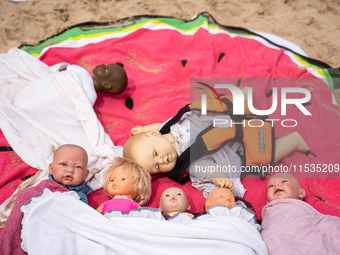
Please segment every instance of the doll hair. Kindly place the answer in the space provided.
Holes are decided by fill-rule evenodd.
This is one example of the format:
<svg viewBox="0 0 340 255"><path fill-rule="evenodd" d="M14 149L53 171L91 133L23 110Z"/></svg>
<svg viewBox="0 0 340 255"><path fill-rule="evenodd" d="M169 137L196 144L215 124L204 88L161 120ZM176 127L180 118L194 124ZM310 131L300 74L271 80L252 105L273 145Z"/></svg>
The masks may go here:
<svg viewBox="0 0 340 255"><path fill-rule="evenodd" d="M151 194L151 176L149 172L146 168L141 166L133 161L129 159L120 157L115 157L113 161L106 166L104 172L103 181L104 191L109 197L114 198L109 194L107 193L106 188L110 180L112 171L117 167L121 167L121 172L128 171L128 174L133 174L133 180L132 182L137 192L137 196L133 200L141 205L145 204L150 198Z"/></svg>

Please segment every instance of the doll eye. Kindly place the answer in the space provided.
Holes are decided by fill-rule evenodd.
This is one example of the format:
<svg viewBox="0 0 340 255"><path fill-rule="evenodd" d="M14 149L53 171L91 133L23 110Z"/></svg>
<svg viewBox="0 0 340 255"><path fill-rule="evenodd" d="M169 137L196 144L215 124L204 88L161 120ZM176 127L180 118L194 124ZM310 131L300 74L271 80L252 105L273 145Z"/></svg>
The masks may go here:
<svg viewBox="0 0 340 255"><path fill-rule="evenodd" d="M77 169L82 169L82 167L80 166L76 166Z"/></svg>
<svg viewBox="0 0 340 255"><path fill-rule="evenodd" d="M153 155L156 156L158 155L156 151L154 149Z"/></svg>
<svg viewBox="0 0 340 255"><path fill-rule="evenodd" d="M64 163L59 164L62 166L66 166L66 164Z"/></svg>
<svg viewBox="0 0 340 255"><path fill-rule="evenodd" d="M111 179L110 182L114 182L114 179Z"/></svg>
<svg viewBox="0 0 340 255"><path fill-rule="evenodd" d="M183 195L181 193L177 193L178 197L179 196Z"/></svg>
<svg viewBox="0 0 340 255"><path fill-rule="evenodd" d="M171 195L167 194L166 193L165 197L169 197Z"/></svg>
<svg viewBox="0 0 340 255"><path fill-rule="evenodd" d="M125 181L127 179L123 178L122 177L122 181Z"/></svg>
<svg viewBox="0 0 340 255"><path fill-rule="evenodd" d="M284 181L281 182L283 183L288 182L286 181L288 180L284 180Z"/></svg>
<svg viewBox="0 0 340 255"><path fill-rule="evenodd" d="M219 196L223 198L223 195Z"/></svg>
<svg viewBox="0 0 340 255"><path fill-rule="evenodd" d="M268 189L273 187L273 185L269 185L268 188Z"/></svg>

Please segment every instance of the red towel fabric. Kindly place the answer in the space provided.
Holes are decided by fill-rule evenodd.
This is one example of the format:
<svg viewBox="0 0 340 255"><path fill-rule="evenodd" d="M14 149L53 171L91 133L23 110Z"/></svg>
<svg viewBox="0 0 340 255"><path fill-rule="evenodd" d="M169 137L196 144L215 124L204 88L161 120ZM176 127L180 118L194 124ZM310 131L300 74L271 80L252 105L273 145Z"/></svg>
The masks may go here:
<svg viewBox="0 0 340 255"><path fill-rule="evenodd" d="M40 194L44 188L47 188L53 192L59 191L60 192L64 192L69 191L54 181L50 180L45 180L40 182L37 186L25 189L18 194L16 202L6 223L1 233L0 238L0 253L3 255L21 255L28 254L21 249L21 223L23 216L23 214L20 209L21 205L28 203L31 198Z"/></svg>

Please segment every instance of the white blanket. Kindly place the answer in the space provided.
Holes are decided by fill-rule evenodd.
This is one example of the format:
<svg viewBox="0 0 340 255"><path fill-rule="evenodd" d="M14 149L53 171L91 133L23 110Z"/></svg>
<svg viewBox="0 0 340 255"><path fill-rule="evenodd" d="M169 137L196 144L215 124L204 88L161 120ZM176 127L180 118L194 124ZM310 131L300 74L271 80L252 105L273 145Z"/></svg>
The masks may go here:
<svg viewBox="0 0 340 255"><path fill-rule="evenodd" d="M0 206L0 223L4 223L10 212L11 204L15 201L15 197L19 190L37 184L48 176L48 166L52 161L54 152L61 144L72 143L82 146L89 153L89 166L90 174L87 179L89 185L95 190L102 187L102 169L106 162L116 156L122 156L122 146L114 146L109 136L105 132L94 111L83 89L77 74L72 71L59 72L59 66L49 67L38 59L21 50L14 48L5 54L0 54L0 127L8 142L21 159L30 166L39 170L35 176L23 182L10 198Z"/></svg>
<svg viewBox="0 0 340 255"><path fill-rule="evenodd" d="M268 254L266 246L255 226L243 219L238 217L226 216L220 213L216 215L208 215L197 220L185 221L181 223L167 221L163 219L158 209L150 208L135 209L128 214L115 213L111 215L102 215L92 208L79 201L77 196L74 192L54 193L45 188L40 196L35 197L27 204L20 207L24 213L21 236L22 240L22 248L30 254L73 254L126 254L130 255L137 254L184 254L188 255L209 254Z"/></svg>

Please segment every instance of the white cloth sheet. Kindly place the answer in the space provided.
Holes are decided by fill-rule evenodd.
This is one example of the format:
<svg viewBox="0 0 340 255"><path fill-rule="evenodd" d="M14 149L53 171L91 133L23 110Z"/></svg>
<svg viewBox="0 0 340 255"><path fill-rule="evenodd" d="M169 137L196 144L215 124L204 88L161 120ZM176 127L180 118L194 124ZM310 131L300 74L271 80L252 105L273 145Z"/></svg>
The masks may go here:
<svg viewBox="0 0 340 255"><path fill-rule="evenodd" d="M256 227L244 219L221 213L214 215L207 215L196 220L186 221L180 223L163 220L159 210L152 208L133 209L129 214L116 213L103 215L80 201L74 192L54 193L45 188L40 196L34 197L29 204L21 206L24 216L22 223L22 248L30 254L70 254L74 255L81 254L126 254L130 255L137 254L184 254L188 255L211 254L268 254L267 249Z"/></svg>
<svg viewBox="0 0 340 255"><path fill-rule="evenodd" d="M102 187L102 170L107 161L117 156L122 156L122 146L114 146L109 136L105 132L94 111L83 89L78 76L74 71L67 70L59 72L60 65L49 67L38 59L19 49L14 48L5 54L0 54L0 127L8 142L20 158L30 166L39 170L35 177L27 180L19 188L34 186L47 177L48 173L48 166L52 161L54 152L60 145L68 143L76 144L83 147L89 155L89 162L88 167L90 173L87 179L89 185L95 190ZM18 188L11 197L0 206L0 221L5 222L10 212L9 204L14 203Z"/></svg>

